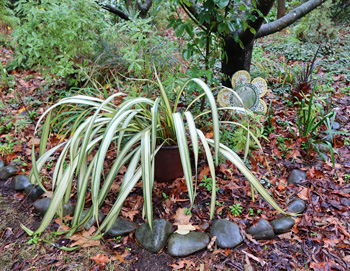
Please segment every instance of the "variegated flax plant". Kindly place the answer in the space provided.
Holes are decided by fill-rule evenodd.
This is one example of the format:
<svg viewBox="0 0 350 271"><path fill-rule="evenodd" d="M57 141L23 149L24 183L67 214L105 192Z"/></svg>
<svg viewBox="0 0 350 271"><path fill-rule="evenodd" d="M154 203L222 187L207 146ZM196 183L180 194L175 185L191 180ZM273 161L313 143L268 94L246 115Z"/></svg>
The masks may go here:
<svg viewBox="0 0 350 271"><path fill-rule="evenodd" d="M232 162L244 175L261 195L266 200L277 210L284 213L281 209L256 178L246 167L244 163L236 153L224 145L220 143L219 132L220 121L215 99L213 93L205 83L199 79L190 79L199 86L203 93L194 99L184 112L179 112L177 106L188 82L177 92L175 102L171 103L162 84L156 74L160 97L153 99L138 97L127 100L116 106L113 102L124 94L120 93L114 94L105 100L81 95L63 99L49 108L41 117L36 127L36 132L46 116L46 120L42 127L42 133L38 160L35 156L34 147L32 153L33 167L31 172L30 181L41 186L48 193L53 195L49 206L38 229L34 232L26 229L29 234L38 234L44 231L56 214L62 216L62 204L69 202L72 189L75 185L77 189L77 199L75 211L70 230L66 235L70 236L93 216L97 217L98 210L102 205L117 174L123 166L127 167L119 192L113 205L105 219L99 226L94 238L101 238L104 232L111 228L120 211L125 200L138 181L142 178L144 202L144 212L151 229L153 224L152 191L154 180L154 156L163 144L176 144L179 149L191 207L195 200L197 173L193 177L192 172L188 142L192 145L194 161L194 172L197 172L199 149L203 148L209 166L212 179L212 188L216 186L215 168L218 164L219 152ZM75 123L71 128L71 135L68 140L46 151L46 147L51 127L57 119L51 119L51 111L61 106L79 105L85 109L80 115L75 113ZM54 171L52 179L52 191L47 191L41 182L39 176L40 170L56 151L60 152ZM213 139L206 138L201 130L196 128L195 120L206 114L211 114L213 133ZM189 108L204 95L207 99L211 110L194 117ZM117 154L111 167L102 184L101 179L104 172L104 162L108 151L113 145ZM91 190L92 203L86 216L81 220L82 211L85 207L86 191ZM216 189L212 189L210 215L211 220L214 215L216 196Z"/></svg>

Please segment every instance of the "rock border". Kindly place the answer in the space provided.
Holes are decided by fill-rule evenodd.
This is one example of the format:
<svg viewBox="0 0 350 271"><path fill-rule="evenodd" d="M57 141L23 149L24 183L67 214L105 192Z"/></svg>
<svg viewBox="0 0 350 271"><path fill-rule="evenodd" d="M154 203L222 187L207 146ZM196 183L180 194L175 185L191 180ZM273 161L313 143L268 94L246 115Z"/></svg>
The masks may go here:
<svg viewBox="0 0 350 271"><path fill-rule="evenodd" d="M153 223L153 233L150 229L148 223L144 223L138 227L135 223L129 221L118 216L113 226L106 234L112 237L122 236L134 231L136 240L141 247L153 253L157 253L167 245L167 250L170 255L176 257L182 257L190 255L198 251L206 249L211 244L210 240L214 241L217 246L221 248L233 248L238 246L244 242L240 227L234 222L224 219L215 219L209 229L210 235L200 231L192 231L184 235L181 235L172 231L173 226L170 222L163 219L155 219ZM51 198L44 198L38 199L44 192L40 186L35 186L29 182L28 177L22 174L17 175L18 168L14 166L5 166L4 162L0 159L0 178L4 180L14 177L11 182L13 188L17 191L23 191L31 200L35 201L34 206L34 211L38 213L45 214L49 206ZM283 216L269 221L262 218L246 229L246 234L250 234L255 240L272 240L278 235L288 232L295 225L295 220L289 216ZM300 213L304 211L306 206L304 201L298 198L293 198L287 207L287 212ZM288 184L300 184L302 180L307 180L307 174L301 170L294 169L290 174L288 180ZM63 205L63 216L74 214L75 204L68 203ZM92 218L83 226L87 230L92 227L96 222L96 218ZM99 222L102 222L105 216L100 210L99 213ZM84 210L81 220L86 215L88 210Z"/></svg>

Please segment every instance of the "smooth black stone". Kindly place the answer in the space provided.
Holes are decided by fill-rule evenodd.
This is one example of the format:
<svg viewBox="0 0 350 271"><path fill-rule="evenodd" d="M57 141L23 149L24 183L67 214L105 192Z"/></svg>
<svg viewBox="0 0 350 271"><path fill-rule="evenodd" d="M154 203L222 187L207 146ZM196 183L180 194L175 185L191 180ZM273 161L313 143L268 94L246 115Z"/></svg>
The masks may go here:
<svg viewBox="0 0 350 271"><path fill-rule="evenodd" d="M105 233L109 235L109 236L116 237L120 236L125 235L136 229L136 224L125 219L121 217L117 217L111 229L110 229Z"/></svg>
<svg viewBox="0 0 350 271"><path fill-rule="evenodd" d="M25 193L29 196L30 199L34 201L40 197L44 192L41 188L40 186L35 186L32 184L28 185L25 189Z"/></svg>
<svg viewBox="0 0 350 271"><path fill-rule="evenodd" d="M10 178L14 176L18 170L18 168L14 166L10 165L8 166L4 166L0 168L0 179L5 180Z"/></svg>
<svg viewBox="0 0 350 271"><path fill-rule="evenodd" d="M135 233L136 239L141 246L148 251L156 253L160 251L165 245L170 234L171 234L172 224L164 219L157 219L153 221L153 233L148 224L149 223L145 223L138 228Z"/></svg>
<svg viewBox="0 0 350 271"><path fill-rule="evenodd" d="M5 165L4 161L2 160L0 160L0 169L4 167Z"/></svg>
<svg viewBox="0 0 350 271"><path fill-rule="evenodd" d="M317 144L316 146L321 153L326 153L330 152L330 147L327 145L321 144Z"/></svg>
<svg viewBox="0 0 350 271"><path fill-rule="evenodd" d="M48 208L51 201L51 199L49 198L43 198L41 199L40 199L35 202L34 203L34 211L41 214L45 214Z"/></svg>
<svg viewBox="0 0 350 271"><path fill-rule="evenodd" d="M254 225L250 227L247 229L247 233L251 234L256 240L270 240L274 238L275 236L274 230L273 229L270 223L266 220L262 218L258 222L254 227Z"/></svg>
<svg viewBox="0 0 350 271"><path fill-rule="evenodd" d="M304 201L300 199L296 198L289 204L287 211L287 212L292 213L302 213L305 209L306 206Z"/></svg>
<svg viewBox="0 0 350 271"><path fill-rule="evenodd" d="M289 231L294 225L295 224L295 220L293 218L289 217L282 217L284 218L275 219L270 222L273 227L275 234L281 234Z"/></svg>
<svg viewBox="0 0 350 271"><path fill-rule="evenodd" d="M22 174L14 177L12 181L12 184L15 190L18 191L23 190L31 184L29 181L27 176Z"/></svg>
<svg viewBox="0 0 350 271"><path fill-rule="evenodd" d="M84 230L88 230L96 223L96 219L94 215L85 223L84 228L86 229ZM105 217L104 213L100 210L98 210L98 217L99 223L102 222ZM80 219L81 220L85 217L89 210L88 209L83 211Z"/></svg>
<svg viewBox="0 0 350 271"><path fill-rule="evenodd" d="M68 215L72 215L70 216L74 215L74 213L76 205L72 203L65 203L63 206L63 217L67 216Z"/></svg>
<svg viewBox="0 0 350 271"><path fill-rule="evenodd" d="M181 235L177 233L173 233L170 237L168 241L168 253L172 256L176 257L180 257L187 256L203 249L207 246L210 240L209 236L207 234L200 232L191 232L185 235Z"/></svg>
<svg viewBox="0 0 350 271"><path fill-rule="evenodd" d="M211 236L216 236L216 244L221 248L232 248L237 246L243 242L243 239L241 235L239 227L234 223L227 220L221 219L220 219L213 221L210 232Z"/></svg>
<svg viewBox="0 0 350 271"><path fill-rule="evenodd" d="M34 206L34 211L43 215L44 215L49 207L50 201L51 203L51 198L43 198L36 201L33 206ZM75 205L71 203L65 203L63 206L63 217L67 216L68 215L74 215Z"/></svg>
<svg viewBox="0 0 350 271"><path fill-rule="evenodd" d="M300 184L302 180L307 180L307 173L306 173L302 171L297 169L293 169L290 174L288 178L288 184Z"/></svg>

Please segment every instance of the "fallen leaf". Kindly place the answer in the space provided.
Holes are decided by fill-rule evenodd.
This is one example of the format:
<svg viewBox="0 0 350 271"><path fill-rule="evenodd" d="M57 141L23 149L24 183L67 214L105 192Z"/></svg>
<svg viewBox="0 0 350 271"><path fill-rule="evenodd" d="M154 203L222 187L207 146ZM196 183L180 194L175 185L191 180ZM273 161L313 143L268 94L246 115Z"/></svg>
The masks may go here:
<svg viewBox="0 0 350 271"><path fill-rule="evenodd" d="M213 131L211 131L205 134L206 139L207 138L211 138L209 139L213 138L213 134L214 135Z"/></svg>
<svg viewBox="0 0 350 271"><path fill-rule="evenodd" d="M286 232L288 233L280 234L278 236L279 238L284 239L291 240L291 241L295 240L300 242L301 243L302 241L297 235L292 233L293 232Z"/></svg>
<svg viewBox="0 0 350 271"><path fill-rule="evenodd" d="M203 179L205 175L208 176L210 171L209 166L207 166L205 165L200 171L199 176L198 174L198 179L201 180Z"/></svg>
<svg viewBox="0 0 350 271"><path fill-rule="evenodd" d="M216 240L217 237L215 236L213 236L211 240L207 246L207 249L210 250L214 244Z"/></svg>
<svg viewBox="0 0 350 271"><path fill-rule="evenodd" d="M341 240L335 238L331 238L329 239L325 239L323 240L325 244L325 247L333 247L341 241Z"/></svg>
<svg viewBox="0 0 350 271"><path fill-rule="evenodd" d="M83 247L100 246L100 241L98 240L92 240L93 233L97 230L96 229L95 227L91 227L88 232L83 229L81 233L77 233L70 237L69 239L72 239L70 240L75 241L71 246L72 247L78 246Z"/></svg>
<svg viewBox="0 0 350 271"><path fill-rule="evenodd" d="M173 267L173 270L178 270L183 268L186 267L185 271L186 270L189 270L191 266L195 267L195 263L194 262L190 260L185 260L185 259L180 261L175 264L169 265L169 266Z"/></svg>
<svg viewBox="0 0 350 271"><path fill-rule="evenodd" d="M22 193L17 193L15 194L14 194L13 198L16 200L21 200L26 196Z"/></svg>
<svg viewBox="0 0 350 271"><path fill-rule="evenodd" d="M241 251L244 253L250 258L258 262L263 266L267 263L263 260L243 250Z"/></svg>
<svg viewBox="0 0 350 271"><path fill-rule="evenodd" d="M196 229L196 228L190 224L186 225L178 225L178 229L175 232L181 235L185 235L189 233L191 231L197 230Z"/></svg>
<svg viewBox="0 0 350 271"><path fill-rule="evenodd" d="M126 256L127 257L129 254L128 250L125 250L123 254L121 255L117 252L113 252L117 255L111 257L111 261L118 261L119 263L123 263Z"/></svg>
<svg viewBox="0 0 350 271"><path fill-rule="evenodd" d="M303 200L308 201L309 197L308 198L309 193L309 189L307 188L302 188L301 191L300 190L298 194L297 194L299 198Z"/></svg>
<svg viewBox="0 0 350 271"><path fill-rule="evenodd" d="M185 225L192 224L189 222L191 218L191 215L186 215L185 213L185 209L187 208L178 208L174 216L172 217L176 220L175 221L174 225Z"/></svg>
<svg viewBox="0 0 350 271"><path fill-rule="evenodd" d="M309 267L314 269L314 271L325 271L330 270L330 268L329 264L328 264L325 262L319 262L317 263L313 262L309 265L311 266Z"/></svg>
<svg viewBox="0 0 350 271"><path fill-rule="evenodd" d="M94 263L109 263L110 261L109 257L104 255L105 254L97 254L97 255L90 258L92 260L96 262Z"/></svg>
<svg viewBox="0 0 350 271"><path fill-rule="evenodd" d="M136 210L132 211L132 210L125 211L121 210L122 217L123 215L126 218L130 218L131 222L132 221L134 220L134 216L138 214L140 212Z"/></svg>

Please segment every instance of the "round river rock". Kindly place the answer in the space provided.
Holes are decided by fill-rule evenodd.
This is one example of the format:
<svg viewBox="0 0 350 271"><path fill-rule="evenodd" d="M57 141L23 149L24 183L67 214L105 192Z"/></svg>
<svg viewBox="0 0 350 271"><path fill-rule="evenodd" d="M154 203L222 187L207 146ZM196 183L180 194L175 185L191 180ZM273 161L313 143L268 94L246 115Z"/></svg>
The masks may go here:
<svg viewBox="0 0 350 271"><path fill-rule="evenodd" d="M132 231L136 229L136 224L125 219L121 217L117 217L117 218L113 224L113 226L105 233L108 235L112 237L116 237L121 236L127 234Z"/></svg>
<svg viewBox="0 0 350 271"><path fill-rule="evenodd" d="M274 231L271 225L266 219L263 218L259 220L257 224L252 226L247 229L247 233L251 234L257 240L270 240L274 238L275 236Z"/></svg>
<svg viewBox="0 0 350 271"><path fill-rule="evenodd" d="M29 181L27 176L22 174L14 177L12 181L12 184L15 190L18 191L23 190L31 184Z"/></svg>
<svg viewBox="0 0 350 271"><path fill-rule="evenodd" d="M40 186L34 186L33 184L29 184L25 189L25 193L29 196L30 199L34 201L40 197L44 192Z"/></svg>
<svg viewBox="0 0 350 271"><path fill-rule="evenodd" d="M5 180L9 178L14 176L18 170L18 168L14 166L10 165L8 166L6 166L0 167L0 179Z"/></svg>
<svg viewBox="0 0 350 271"><path fill-rule="evenodd" d="M302 180L307 180L307 173L306 173L302 171L297 169L293 169L290 174L288 178L288 184L300 184Z"/></svg>
<svg viewBox="0 0 350 271"><path fill-rule="evenodd" d="M96 217L93 215L85 224L84 226L85 230L89 230L96 222ZM98 218L99 222L102 222L105 217L104 213L100 210L98 210ZM85 217L89 210L87 209L88 210L84 210L81 215L80 221Z"/></svg>
<svg viewBox="0 0 350 271"><path fill-rule="evenodd" d="M295 222L295 221L293 218L289 217L283 217L281 218L272 220L271 223L271 224L273 227L275 234L280 234L284 233L288 231L294 226Z"/></svg>
<svg viewBox="0 0 350 271"><path fill-rule="evenodd" d="M287 211L287 212L292 213L301 213L305 210L305 206L306 206L304 201L298 198L295 198L289 205Z"/></svg>
<svg viewBox="0 0 350 271"><path fill-rule="evenodd" d="M140 245L148 251L156 253L160 251L164 247L171 232L172 228L172 224L164 219L157 219L153 221L153 233L148 224L149 223L145 223L138 228L135 233L136 239Z"/></svg>
<svg viewBox="0 0 350 271"><path fill-rule="evenodd" d="M177 233L173 233L170 237L168 241L168 253L173 256L177 257L181 257L186 256L203 249L206 248L206 247L210 240L208 235L204 233L200 232L190 232L189 234L183 235Z"/></svg>
<svg viewBox="0 0 350 271"><path fill-rule="evenodd" d="M36 201L33 206L34 206L34 211L43 215L44 215L49 207L51 200L50 198L43 198ZM68 215L72 215L74 214L75 206L74 204L70 203L65 203L63 206L63 217Z"/></svg>
<svg viewBox="0 0 350 271"><path fill-rule="evenodd" d="M221 219L220 219L213 221L210 232L211 236L216 236L216 241L217 245L221 248L232 248L237 246L243 242L243 239L240 232L240 228L234 223L227 220Z"/></svg>

